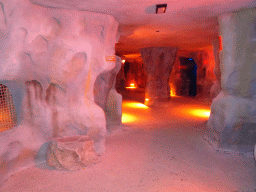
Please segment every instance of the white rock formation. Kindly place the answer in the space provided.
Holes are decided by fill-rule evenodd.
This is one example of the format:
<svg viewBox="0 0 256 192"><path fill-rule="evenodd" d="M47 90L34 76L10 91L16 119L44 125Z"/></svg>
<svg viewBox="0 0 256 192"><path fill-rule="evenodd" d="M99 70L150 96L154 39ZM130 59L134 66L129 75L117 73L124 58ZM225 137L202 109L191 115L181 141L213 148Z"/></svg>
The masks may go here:
<svg viewBox="0 0 256 192"><path fill-rule="evenodd" d="M213 101L211 107L211 114L208 122L209 134L210 140L216 143L218 148L223 149L231 149L246 152L252 152L256 142L256 93L256 43L255 39L256 35L256 8L250 9L243 9L236 12L223 15L219 17L220 28L220 32L223 42L222 41L223 48L220 52L221 85L222 90L219 94Z"/></svg>
<svg viewBox="0 0 256 192"><path fill-rule="evenodd" d="M88 135L94 142L94 149L99 155L105 151L104 140L106 133L106 122L104 110L94 102L94 86L96 78L101 74L107 71L110 71L116 67L115 56L115 44L117 40L116 32L118 24L112 16L101 14L81 11L57 9L41 7L33 4L29 0L4 1L1 2L0 19L1 28L0 29L1 50L0 55L0 83L7 86L12 94L18 118L18 122L17 126L11 129L0 133L0 166L13 161L0 175L3 177L19 169L16 160L23 163L25 157L22 151L26 150L32 152L29 156L34 157L40 147L54 137L70 136L75 135ZM33 162L29 162L19 167L24 167L28 164ZM13 169L9 167L18 167Z"/></svg>

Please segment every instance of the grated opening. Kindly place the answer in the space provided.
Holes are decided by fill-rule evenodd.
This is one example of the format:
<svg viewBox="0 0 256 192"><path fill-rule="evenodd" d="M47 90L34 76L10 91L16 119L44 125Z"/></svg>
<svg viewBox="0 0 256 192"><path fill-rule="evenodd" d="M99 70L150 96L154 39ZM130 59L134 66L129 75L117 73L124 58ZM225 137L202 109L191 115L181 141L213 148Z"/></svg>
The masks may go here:
<svg viewBox="0 0 256 192"><path fill-rule="evenodd" d="M16 125L17 123L17 116L13 100L12 96L7 86L0 84L0 132L3 131L10 129Z"/></svg>

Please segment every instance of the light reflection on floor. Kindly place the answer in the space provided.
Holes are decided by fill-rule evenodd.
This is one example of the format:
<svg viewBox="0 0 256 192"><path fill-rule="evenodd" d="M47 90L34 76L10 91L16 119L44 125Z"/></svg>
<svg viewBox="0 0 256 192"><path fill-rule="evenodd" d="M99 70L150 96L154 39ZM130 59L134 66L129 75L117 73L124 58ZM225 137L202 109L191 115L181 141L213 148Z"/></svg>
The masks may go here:
<svg viewBox="0 0 256 192"><path fill-rule="evenodd" d="M123 107L134 108L139 108L148 109L149 107L141 103L137 102L133 102L129 101L131 102L123 102L123 106L122 104Z"/></svg>
<svg viewBox="0 0 256 192"><path fill-rule="evenodd" d="M167 119L170 117L175 117L189 119L193 119L198 118L198 120L202 120L202 119L206 120L209 118L210 114L210 108L205 106L202 107L188 104L180 103L181 104L174 103L176 104L172 105L172 101L168 102L170 103L166 103L166 107L160 110L162 114L161 119ZM133 101L124 101L122 105L123 109L122 120L123 123L142 123L143 121L147 121L147 119L152 121L155 118L152 118L153 111L155 111L158 109L154 108L150 108L147 106L141 103ZM182 96L178 99L182 100Z"/></svg>
<svg viewBox="0 0 256 192"><path fill-rule="evenodd" d="M125 123L134 122L138 120L138 117L137 119L134 115L126 114L128 113L123 113L122 116L122 123Z"/></svg>
<svg viewBox="0 0 256 192"><path fill-rule="evenodd" d="M16 174L3 184L0 188L0 192L33 191L54 191L58 192L81 191L88 191L92 192L105 191L110 191L135 192L139 191L148 192L211 192L222 191L226 192L237 191L253 191L256 189L255 178L256 180L255 164L254 160L240 155L228 154L217 154L205 141L202 137L202 127L197 126L208 119L210 104L190 98L176 97L166 103L166 106L161 108L150 108L145 106L141 103L133 101L124 101L122 106L123 116L123 125L128 124L122 132L113 135L106 138L106 153L101 156L103 161L91 167L87 167L80 171L54 171L37 167L33 167Z"/></svg>
<svg viewBox="0 0 256 192"><path fill-rule="evenodd" d="M195 110L191 110L190 113L192 115L199 117L209 118L210 114L210 110L204 109L193 109Z"/></svg>

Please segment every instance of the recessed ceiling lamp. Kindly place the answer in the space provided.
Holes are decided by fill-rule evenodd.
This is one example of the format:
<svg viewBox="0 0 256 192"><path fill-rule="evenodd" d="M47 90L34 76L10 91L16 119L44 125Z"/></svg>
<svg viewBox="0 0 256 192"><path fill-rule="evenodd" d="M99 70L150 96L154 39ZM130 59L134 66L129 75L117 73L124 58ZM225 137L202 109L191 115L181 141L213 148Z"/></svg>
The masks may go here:
<svg viewBox="0 0 256 192"><path fill-rule="evenodd" d="M164 12L166 12L167 4L157 4L156 7L156 14L166 13Z"/></svg>

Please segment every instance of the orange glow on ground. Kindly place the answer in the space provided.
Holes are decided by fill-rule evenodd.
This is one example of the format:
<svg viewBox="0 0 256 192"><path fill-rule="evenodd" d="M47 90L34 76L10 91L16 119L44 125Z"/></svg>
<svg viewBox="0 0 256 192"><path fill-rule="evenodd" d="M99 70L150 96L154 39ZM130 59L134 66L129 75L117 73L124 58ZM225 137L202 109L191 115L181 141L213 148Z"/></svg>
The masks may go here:
<svg viewBox="0 0 256 192"><path fill-rule="evenodd" d="M125 113L122 113L122 123L128 123L132 122L137 121L137 117L136 117L133 115Z"/></svg>
<svg viewBox="0 0 256 192"><path fill-rule="evenodd" d="M193 109L195 110L190 110L190 114L191 114L195 116L209 118L210 114L210 110L204 109Z"/></svg>
<svg viewBox="0 0 256 192"><path fill-rule="evenodd" d="M141 103L135 102L130 102L128 103L124 103L123 105L124 107L135 108L144 108L145 109L149 108L149 107Z"/></svg>
<svg viewBox="0 0 256 192"><path fill-rule="evenodd" d="M144 125L149 125L149 124L161 121L169 121L173 119L176 121L191 121L196 122L209 119L210 113L210 108L209 108L205 106L198 106L195 101L195 104L189 103L193 101L194 100L190 99L188 104L183 101L188 99L181 97L175 97L175 99L171 100L170 101L165 103L165 107L157 108L151 109L153 108L148 107L147 104L142 104L142 103L134 101L123 101L122 106L123 115L122 122L125 123L134 123L137 125L143 124ZM161 120L159 118L152 117L152 113L155 113L156 110L160 110L158 112L162 114L161 116ZM171 112L170 110L174 111L176 112ZM145 103L149 102L145 101ZM176 102L179 101L181 102Z"/></svg>

